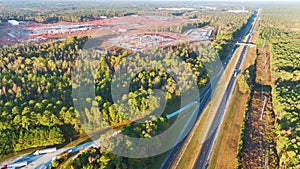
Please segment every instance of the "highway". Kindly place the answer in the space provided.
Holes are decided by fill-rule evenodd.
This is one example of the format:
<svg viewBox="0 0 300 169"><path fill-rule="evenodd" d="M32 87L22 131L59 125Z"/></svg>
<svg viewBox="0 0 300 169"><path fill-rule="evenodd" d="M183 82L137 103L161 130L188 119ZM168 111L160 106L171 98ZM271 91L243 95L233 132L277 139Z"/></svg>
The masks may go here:
<svg viewBox="0 0 300 169"><path fill-rule="evenodd" d="M211 126L210 125L209 133L211 133L204 143L200 152L197 158L197 160L194 166L195 169L205 168L207 166L208 158L209 158L215 141L218 134L218 129L221 125L222 120L224 116L224 110L232 92L233 88L235 85L235 77L232 75L231 79L224 95L216 115ZM243 32L238 40L234 45L226 58L223 63L223 65L226 69L228 63L237 49L238 45L244 45L244 47L237 64L236 65L235 70L239 70L247 50L250 45L248 45L251 40L253 34L254 28L257 22L257 17L258 13L256 11L252 16ZM178 153L184 144L187 137L186 137L170 150L161 164L159 169L170 169L175 160ZM197 119L201 114L204 109L210 100L213 93L215 89L215 86L209 86L208 85L209 89L205 89L200 95L200 103L198 110L198 114ZM219 72L210 80L215 81L210 83L217 84L223 72ZM247 39L246 43L241 43L248 33L250 35ZM207 95L206 90L210 91Z"/></svg>
<svg viewBox="0 0 300 169"><path fill-rule="evenodd" d="M207 85L200 94L200 96L196 99L193 101L197 100L199 103L199 107L197 108L197 112L194 112L189 119L186 124L189 125L195 125L189 123L191 118L195 118L198 119L201 114L198 112L202 112L205 107L210 99L212 94L211 87L211 85ZM180 149L184 143L188 135L186 135L182 140L178 142L178 144L171 149L162 163L161 162L160 169L170 168L170 167L174 161ZM182 132L186 132L186 128L184 127L182 130ZM167 117L173 117L173 112L172 114ZM181 135L178 137L181 138ZM177 112L176 114L178 114Z"/></svg>
<svg viewBox="0 0 300 169"><path fill-rule="evenodd" d="M222 123L228 106L228 104L234 88L236 84L236 76L232 75L229 83L227 87L224 95L218 109L211 126L210 125L209 133L211 133L204 143L203 144L199 154L193 168L196 169L200 169L207 168L209 160L211 154L218 135ZM253 32L259 18L258 15L259 17L260 10L258 10L254 16L256 17L252 20L251 28L248 32L249 35L246 41L246 44L250 43L253 35ZM249 45L244 45L243 49L241 53L238 61L235 67L236 71L240 70L242 64L245 56L247 52Z"/></svg>

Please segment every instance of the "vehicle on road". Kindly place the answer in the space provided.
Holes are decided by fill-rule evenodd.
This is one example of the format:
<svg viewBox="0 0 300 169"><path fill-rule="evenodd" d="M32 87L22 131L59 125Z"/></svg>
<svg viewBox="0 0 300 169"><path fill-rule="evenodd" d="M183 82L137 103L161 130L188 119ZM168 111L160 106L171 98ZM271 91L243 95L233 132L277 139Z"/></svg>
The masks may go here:
<svg viewBox="0 0 300 169"><path fill-rule="evenodd" d="M24 161L16 163L5 165L0 169L4 169L17 168L22 167L28 165L28 162L27 161Z"/></svg>
<svg viewBox="0 0 300 169"><path fill-rule="evenodd" d="M238 77L236 76L240 73L240 69L235 69L234 73L234 77Z"/></svg>
<svg viewBox="0 0 300 169"><path fill-rule="evenodd" d="M49 148L41 150L36 150L38 151L34 152L34 155L38 155L43 154L55 152L57 149L56 147L52 147L54 148Z"/></svg>

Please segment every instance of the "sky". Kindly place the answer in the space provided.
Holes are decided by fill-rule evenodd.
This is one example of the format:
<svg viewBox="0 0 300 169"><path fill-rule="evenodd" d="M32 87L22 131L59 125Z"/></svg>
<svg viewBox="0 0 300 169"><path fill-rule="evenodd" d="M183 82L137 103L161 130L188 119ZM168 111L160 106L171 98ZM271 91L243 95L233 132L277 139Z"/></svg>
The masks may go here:
<svg viewBox="0 0 300 169"><path fill-rule="evenodd" d="M217 2L215 1L230 2L256 2L254 1L261 2L285 2L289 1L294 2L300 2L300 0L146 0L147 1L196 1L200 2L203 1L207 2L212 1ZM114 1L131 1L129 0L111 0ZM112 1L110 0L98 0L101 1ZM140 0L130 0L133 1L142 1ZM144 1L145 1L145 0L141 0Z"/></svg>

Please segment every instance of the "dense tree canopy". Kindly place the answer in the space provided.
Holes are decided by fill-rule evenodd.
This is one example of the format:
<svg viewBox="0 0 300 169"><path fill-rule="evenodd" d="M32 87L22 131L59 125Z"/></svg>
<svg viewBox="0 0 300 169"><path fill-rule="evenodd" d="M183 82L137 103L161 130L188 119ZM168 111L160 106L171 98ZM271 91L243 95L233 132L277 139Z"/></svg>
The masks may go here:
<svg viewBox="0 0 300 169"><path fill-rule="evenodd" d="M300 161L299 143L300 113L300 87L299 83L300 71L299 72L300 64L299 42L300 34L297 24L299 24L298 18L299 14L299 10L293 9L293 7L283 8L275 13L274 9L267 9L265 10L262 22L260 23L261 27L260 39L259 44L263 44L264 39L268 43L270 43L271 58L272 84L273 92L272 90L274 107L278 123L276 127L279 138L277 141L277 148L280 158L280 165L283 168L298 168Z"/></svg>

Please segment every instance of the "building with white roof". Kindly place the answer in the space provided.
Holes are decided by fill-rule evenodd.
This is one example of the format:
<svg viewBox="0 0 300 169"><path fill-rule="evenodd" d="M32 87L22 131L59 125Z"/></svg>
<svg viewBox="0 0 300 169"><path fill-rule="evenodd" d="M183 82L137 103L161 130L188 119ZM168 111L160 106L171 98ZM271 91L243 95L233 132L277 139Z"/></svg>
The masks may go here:
<svg viewBox="0 0 300 169"><path fill-rule="evenodd" d="M19 25L21 23L15 20L8 20L8 24L9 23L13 25Z"/></svg>

